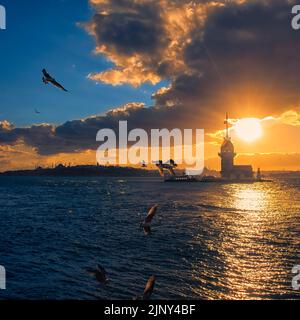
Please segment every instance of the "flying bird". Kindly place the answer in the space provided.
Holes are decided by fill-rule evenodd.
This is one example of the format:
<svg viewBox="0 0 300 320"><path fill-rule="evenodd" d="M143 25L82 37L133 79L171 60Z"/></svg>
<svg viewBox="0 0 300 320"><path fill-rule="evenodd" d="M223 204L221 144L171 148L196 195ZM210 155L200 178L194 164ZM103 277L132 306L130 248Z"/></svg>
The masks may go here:
<svg viewBox="0 0 300 320"><path fill-rule="evenodd" d="M42 113L38 110L36 109L35 109L35 113L38 114Z"/></svg>
<svg viewBox="0 0 300 320"><path fill-rule="evenodd" d="M138 296L133 300L150 300L151 297L154 290L154 289L156 278L155 276L151 276L147 282L144 292L142 296Z"/></svg>
<svg viewBox="0 0 300 320"><path fill-rule="evenodd" d="M151 276L148 281L145 288L143 295L143 300L149 300L151 298L152 292L153 294L156 279L155 276Z"/></svg>
<svg viewBox="0 0 300 320"><path fill-rule="evenodd" d="M100 265L98 265L96 269L87 269L87 271L90 275L95 276L95 277L99 283L107 283L108 281L106 270Z"/></svg>
<svg viewBox="0 0 300 320"><path fill-rule="evenodd" d="M46 70L47 69L43 69L42 71L43 75L43 82L46 84L50 83L56 87L61 89L66 92L68 92L68 90L67 90L59 83L52 77L50 75Z"/></svg>
<svg viewBox="0 0 300 320"><path fill-rule="evenodd" d="M146 217L142 223L141 222L141 227L143 228L146 235L150 234L151 232L151 224L153 219L156 214L158 208L158 204L156 204L150 209Z"/></svg>

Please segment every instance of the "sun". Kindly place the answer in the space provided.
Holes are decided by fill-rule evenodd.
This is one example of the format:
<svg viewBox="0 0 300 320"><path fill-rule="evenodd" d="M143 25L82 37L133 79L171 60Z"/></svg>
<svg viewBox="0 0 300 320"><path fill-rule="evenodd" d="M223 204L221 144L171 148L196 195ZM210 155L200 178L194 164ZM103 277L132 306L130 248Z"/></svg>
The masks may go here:
<svg viewBox="0 0 300 320"><path fill-rule="evenodd" d="M252 142L256 140L262 136L262 129L261 124L259 119L253 118L245 118L240 120L235 124L234 128L235 132L240 139L245 141L248 142Z"/></svg>

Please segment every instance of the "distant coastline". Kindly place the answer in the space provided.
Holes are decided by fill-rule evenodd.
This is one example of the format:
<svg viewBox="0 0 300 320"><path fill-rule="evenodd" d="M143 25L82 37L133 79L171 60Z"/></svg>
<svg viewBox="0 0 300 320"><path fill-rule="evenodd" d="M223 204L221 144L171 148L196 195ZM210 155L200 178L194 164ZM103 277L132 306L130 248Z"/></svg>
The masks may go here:
<svg viewBox="0 0 300 320"><path fill-rule="evenodd" d="M59 165L53 168L45 168L39 167L35 169L15 170L0 172L0 177L3 176L90 176L127 177L158 177L160 176L157 170L148 170L140 168L113 166L87 165L69 166ZM277 178L288 177L293 177L300 178L300 171L281 171L265 171L263 172L265 176ZM205 172L204 175L210 174L213 175L219 172L212 170L212 171L205 168ZM182 170L177 170L177 172L182 174L185 172Z"/></svg>
<svg viewBox="0 0 300 320"><path fill-rule="evenodd" d="M158 177L159 175L157 171L129 167L107 166L80 165L76 166L68 166L60 165L54 168L43 168L39 167L35 169L31 170L24 170L8 171L0 173L0 176L106 176L113 177L126 176L153 177Z"/></svg>

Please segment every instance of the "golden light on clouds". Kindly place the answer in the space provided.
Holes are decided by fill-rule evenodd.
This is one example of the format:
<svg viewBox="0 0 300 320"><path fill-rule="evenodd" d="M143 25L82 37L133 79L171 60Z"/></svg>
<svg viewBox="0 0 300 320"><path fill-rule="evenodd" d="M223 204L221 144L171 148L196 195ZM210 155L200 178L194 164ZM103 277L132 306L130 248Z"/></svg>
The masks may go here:
<svg viewBox="0 0 300 320"><path fill-rule="evenodd" d="M93 14L87 23L77 23L91 34L95 41L94 52L109 62L109 67L90 71L88 79L114 86L127 84L135 88L147 83L154 85L152 94L153 104L149 105L132 99L131 93L123 98L128 102L122 106L110 107L106 113L101 106L100 113L83 119L73 119L61 124L36 124L23 127L14 124L8 119L0 121L0 170L20 168L30 168L40 165L47 166L59 163L84 164L94 164L97 145L95 138L98 130L106 128L116 129L118 121L127 120L131 129L142 128L148 131L152 129L205 129L205 160L217 159L207 165L216 169L220 164L218 153L225 134L223 122L226 111L231 116L229 133L237 154L237 164L252 163L265 169L270 168L285 168L300 169L300 121L299 74L293 71L299 69L299 60L297 56L300 46L296 33L290 28L282 28L282 25L290 25L290 0L275 1L227 0L204 1L200 0L89 0ZM139 101L142 92L147 95L151 87L137 89ZM85 99L88 110L89 96ZM252 160L242 158L251 155Z"/></svg>

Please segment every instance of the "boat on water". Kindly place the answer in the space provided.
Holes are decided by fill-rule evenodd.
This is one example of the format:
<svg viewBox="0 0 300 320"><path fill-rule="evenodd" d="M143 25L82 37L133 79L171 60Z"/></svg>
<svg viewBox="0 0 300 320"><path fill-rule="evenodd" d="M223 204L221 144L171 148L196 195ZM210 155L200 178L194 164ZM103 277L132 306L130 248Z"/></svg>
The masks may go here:
<svg viewBox="0 0 300 320"><path fill-rule="evenodd" d="M171 182L182 183L200 182L201 183L213 183L234 184L248 184L262 182L272 182L272 180L265 179L261 178L259 179L255 178L251 179L225 179L220 177L210 176L201 176L203 177L193 176L184 175L182 176L169 176L164 179L164 182L171 183Z"/></svg>
<svg viewBox="0 0 300 320"><path fill-rule="evenodd" d="M196 177L185 175L183 176L171 176L164 179L164 182L200 182L200 180Z"/></svg>

